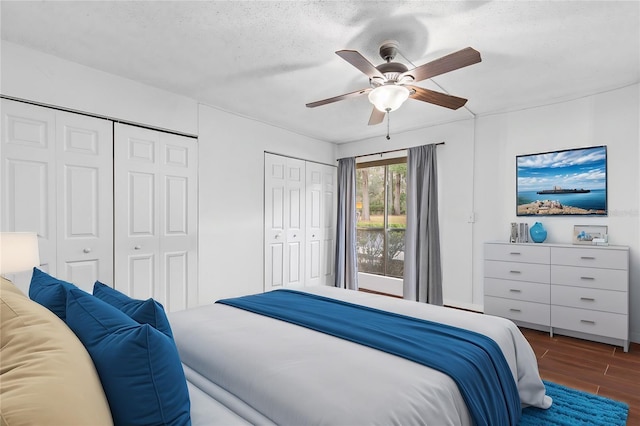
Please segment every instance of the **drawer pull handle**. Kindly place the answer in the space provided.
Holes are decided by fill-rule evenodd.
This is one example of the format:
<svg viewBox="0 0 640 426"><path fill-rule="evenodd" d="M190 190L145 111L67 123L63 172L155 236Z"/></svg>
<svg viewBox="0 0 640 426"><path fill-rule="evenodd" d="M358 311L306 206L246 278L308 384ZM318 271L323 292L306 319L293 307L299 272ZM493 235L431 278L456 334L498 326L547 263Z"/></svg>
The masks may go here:
<svg viewBox="0 0 640 426"><path fill-rule="evenodd" d="M509 310L512 312L521 312L521 311L520 309L510 308Z"/></svg>
<svg viewBox="0 0 640 426"><path fill-rule="evenodd" d="M522 291L519 289L511 289L508 291L516 293L520 293Z"/></svg>
<svg viewBox="0 0 640 426"><path fill-rule="evenodd" d="M580 300L585 301L595 301L595 299L594 298L584 297L580 297Z"/></svg>
<svg viewBox="0 0 640 426"><path fill-rule="evenodd" d="M593 277L589 277L581 276L580 279L583 280L595 280L595 278Z"/></svg>
<svg viewBox="0 0 640 426"><path fill-rule="evenodd" d="M592 256L581 256L581 259L586 260L593 260L596 258Z"/></svg>
<svg viewBox="0 0 640 426"><path fill-rule="evenodd" d="M510 252L510 255L519 255L522 253L518 252Z"/></svg>
<svg viewBox="0 0 640 426"><path fill-rule="evenodd" d="M583 323L591 324L595 324L595 321L591 320L587 320L581 319L580 322Z"/></svg>
<svg viewBox="0 0 640 426"><path fill-rule="evenodd" d="M521 273L521 271L515 270L510 270L510 273L519 274Z"/></svg>

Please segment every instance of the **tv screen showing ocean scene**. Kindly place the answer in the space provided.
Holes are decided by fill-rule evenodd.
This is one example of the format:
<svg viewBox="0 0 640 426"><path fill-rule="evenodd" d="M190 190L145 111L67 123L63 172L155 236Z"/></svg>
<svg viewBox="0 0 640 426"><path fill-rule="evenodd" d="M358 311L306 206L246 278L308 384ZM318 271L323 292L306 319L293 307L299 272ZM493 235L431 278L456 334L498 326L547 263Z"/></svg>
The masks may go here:
<svg viewBox="0 0 640 426"><path fill-rule="evenodd" d="M516 156L517 196L517 216L566 215L607 215L607 159L606 146L598 146Z"/></svg>

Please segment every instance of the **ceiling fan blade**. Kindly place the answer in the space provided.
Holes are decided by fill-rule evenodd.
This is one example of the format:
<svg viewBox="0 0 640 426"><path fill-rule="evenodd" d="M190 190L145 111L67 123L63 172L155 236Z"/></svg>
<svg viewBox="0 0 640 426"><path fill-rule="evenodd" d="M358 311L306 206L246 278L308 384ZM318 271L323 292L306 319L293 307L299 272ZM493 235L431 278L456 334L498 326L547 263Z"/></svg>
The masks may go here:
<svg viewBox="0 0 640 426"><path fill-rule="evenodd" d="M358 52L354 50L342 50L334 52L355 67L368 76L369 78L378 77L382 78L386 80L385 76L372 64Z"/></svg>
<svg viewBox="0 0 640 426"><path fill-rule="evenodd" d="M414 99L430 103L455 110L465 105L468 99L461 98L446 94L415 86L406 85L407 89L416 91L409 96Z"/></svg>
<svg viewBox="0 0 640 426"><path fill-rule="evenodd" d="M480 62L481 62L481 57L479 52L470 47L466 48L417 67L402 74L401 76L410 75L414 78L414 81L420 81Z"/></svg>
<svg viewBox="0 0 640 426"><path fill-rule="evenodd" d="M326 99L306 104L306 107L311 108L331 103L339 101L344 99L356 97L369 92L373 89L370 88L360 89L360 90L341 95Z"/></svg>
<svg viewBox="0 0 640 426"><path fill-rule="evenodd" d="M377 108L373 107L373 111L372 112L369 120L368 125L376 125L382 123L383 120L386 114L385 112L380 112Z"/></svg>

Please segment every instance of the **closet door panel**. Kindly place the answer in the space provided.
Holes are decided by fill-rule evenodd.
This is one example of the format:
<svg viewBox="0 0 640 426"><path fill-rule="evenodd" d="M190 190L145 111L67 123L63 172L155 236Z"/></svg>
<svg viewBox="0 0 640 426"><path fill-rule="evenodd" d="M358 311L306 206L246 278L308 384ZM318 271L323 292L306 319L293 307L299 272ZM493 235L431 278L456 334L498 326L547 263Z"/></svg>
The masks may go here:
<svg viewBox="0 0 640 426"><path fill-rule="evenodd" d="M307 272L306 285L333 285L334 268L335 226L335 200L336 194L334 189L336 168L318 163L307 162L307 180L306 184L307 192L307 246L308 250L307 257Z"/></svg>
<svg viewBox="0 0 640 426"><path fill-rule="evenodd" d="M100 260L96 259L90 260L68 261L64 261L64 272L65 280L74 283L80 283L81 288L88 292L92 291L93 284L99 276L100 272ZM105 283L110 282L109 281L103 279L99 280Z"/></svg>
<svg viewBox="0 0 640 426"><path fill-rule="evenodd" d="M198 160L196 139L165 133L160 133L160 168L158 172L160 179L161 209L158 216L160 224L160 247L161 265L159 287L156 292L158 298L169 311L181 310L198 304L197 281L197 248L198 242L197 206Z"/></svg>
<svg viewBox="0 0 640 426"><path fill-rule="evenodd" d="M13 101L1 99L2 128L0 173L1 179L1 230L7 232L37 232L39 243L41 269L55 275L56 271L56 228L55 141L55 111L50 109ZM23 273L15 274L9 277L23 292L28 293L31 271Z"/></svg>
<svg viewBox="0 0 640 426"><path fill-rule="evenodd" d="M113 281L113 140L112 123L106 120L62 112L56 112L57 154L57 237L57 268L59 277L72 282L90 293L96 280L112 286Z"/></svg>
<svg viewBox="0 0 640 426"><path fill-rule="evenodd" d="M138 254L135 252L127 256L126 261L125 269L127 273L126 277L120 276L116 277L116 287L120 286L125 278L125 286L118 289L132 297L138 299L147 299L154 296L154 284L158 281L157 254L152 250L147 250ZM142 249L134 249L135 250L142 251Z"/></svg>
<svg viewBox="0 0 640 426"><path fill-rule="evenodd" d="M305 285L317 285L322 284L322 261L323 223L322 190L322 165L315 163L307 163L306 168L306 193L307 197L306 208L306 267L306 280Z"/></svg>
<svg viewBox="0 0 640 426"><path fill-rule="evenodd" d="M305 199L305 181L306 177L305 166L305 161L291 158L285 158L286 162L286 195L285 202L285 224L287 243L288 273L285 277L285 286L290 287L299 287L304 285L304 269L305 256L304 252L305 244L305 210L306 206Z"/></svg>
<svg viewBox="0 0 640 426"><path fill-rule="evenodd" d="M132 297L142 299L156 296L154 288L159 276L159 233L158 229L159 195L157 171L157 164L160 142L158 132L117 123L115 127L114 148L114 207L115 288Z"/></svg>
<svg viewBox="0 0 640 426"><path fill-rule="evenodd" d="M265 291L280 287L295 287L319 285L333 285L335 248L335 194L336 167L273 154L265 153L264 231Z"/></svg>
<svg viewBox="0 0 640 426"><path fill-rule="evenodd" d="M197 141L191 138L119 124L116 127L115 166L116 232L116 288L137 298L154 298L169 311L184 309L198 304L197 281L197 171Z"/></svg>
<svg viewBox="0 0 640 426"><path fill-rule="evenodd" d="M264 226L264 251L265 255L264 264L265 272L264 277L265 281L264 285L266 291L284 286L285 280L285 270L288 270L288 259L285 255L286 235L285 230L286 176L286 162L283 157L266 153L264 161L265 186L264 193L265 197Z"/></svg>
<svg viewBox="0 0 640 426"><path fill-rule="evenodd" d="M157 221L156 216L156 178L154 173L149 173L130 171L128 174L127 212L128 216L128 236L132 238L138 237L141 238L147 237L152 238L157 237L156 232L156 225Z"/></svg>
<svg viewBox="0 0 640 426"><path fill-rule="evenodd" d="M264 219L265 291L283 287L299 287L304 285L305 275L305 227L306 217L305 184L306 174L304 161L273 154L265 153L265 202Z"/></svg>
<svg viewBox="0 0 640 426"><path fill-rule="evenodd" d="M194 302L188 299L195 291L192 292L189 287L189 275L190 259L191 255L186 251L179 251L177 252L164 252L164 260L166 281L168 284L166 288L166 302L171 311L186 309L190 306L195 306Z"/></svg>

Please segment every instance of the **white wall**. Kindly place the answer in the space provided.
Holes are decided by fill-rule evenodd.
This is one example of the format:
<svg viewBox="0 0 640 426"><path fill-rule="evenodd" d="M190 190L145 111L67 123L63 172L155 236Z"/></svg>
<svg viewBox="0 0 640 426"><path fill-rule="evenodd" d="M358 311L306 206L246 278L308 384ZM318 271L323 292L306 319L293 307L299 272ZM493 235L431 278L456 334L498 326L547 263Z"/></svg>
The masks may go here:
<svg viewBox="0 0 640 426"><path fill-rule="evenodd" d="M510 222L542 222L548 232L547 243L571 243L573 224L607 225L611 244L630 246L630 284L631 340L640 343L640 312L632 307L640 305L640 86L636 85L566 102L514 112L491 115L454 123L393 135L390 141L380 137L338 146L338 158L384 151L444 141L446 145L438 147L438 160L443 287L445 304L479 310L483 309L483 242L490 240L507 240ZM608 161L608 217L517 217L515 213L515 155L594 145L607 145ZM469 215L475 212L475 223L469 223ZM378 291L381 284L377 279L375 286Z"/></svg>
<svg viewBox="0 0 640 426"><path fill-rule="evenodd" d="M220 298L263 292L263 229L264 151L335 165L335 145L306 137L262 123L250 120L204 105L199 106L199 141L200 167L199 184L200 239L199 243L200 275L199 303L211 302Z"/></svg>
<svg viewBox="0 0 640 426"><path fill-rule="evenodd" d="M636 84L629 87L554 105L477 118L475 169L475 206L477 221L474 226L473 267L473 301L482 304L483 282L483 242L489 240L507 240L510 222L541 222L548 231L547 243L571 243L573 224L608 225L610 244L630 246L630 284L631 340L640 343L640 312L633 307L640 306L640 148L640 113L639 100L640 86ZM515 155L606 144L608 159L608 203L609 215L605 217L516 217Z"/></svg>
<svg viewBox="0 0 640 426"><path fill-rule="evenodd" d="M0 46L1 59L0 64L0 91L3 95L86 113L117 119L161 129L166 129L192 135L197 135L197 102L193 99L178 95L130 80L32 50L3 40Z"/></svg>
<svg viewBox="0 0 640 426"><path fill-rule="evenodd" d="M445 304L469 309L482 310L482 301L473 301L472 270L472 224L468 221L473 209L474 125L474 119L469 119L448 124L396 134L391 133L391 141L383 136L346 144L338 145L338 158L360 155L441 142L446 143L437 147L439 199L440 214L439 218L443 277L443 295ZM362 276L358 284L368 286L367 277ZM376 280L374 289L379 291L380 281ZM397 283L390 283L391 288L397 287Z"/></svg>

